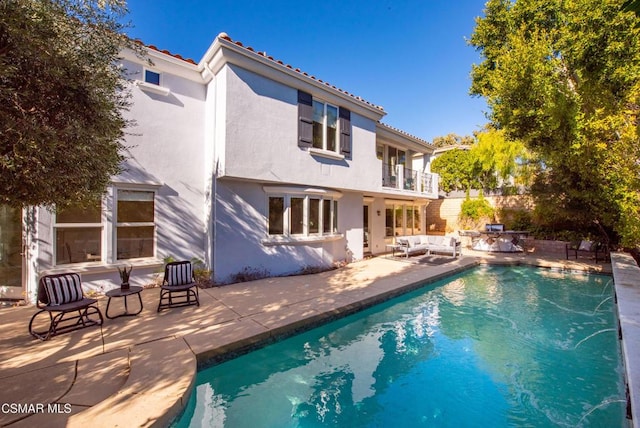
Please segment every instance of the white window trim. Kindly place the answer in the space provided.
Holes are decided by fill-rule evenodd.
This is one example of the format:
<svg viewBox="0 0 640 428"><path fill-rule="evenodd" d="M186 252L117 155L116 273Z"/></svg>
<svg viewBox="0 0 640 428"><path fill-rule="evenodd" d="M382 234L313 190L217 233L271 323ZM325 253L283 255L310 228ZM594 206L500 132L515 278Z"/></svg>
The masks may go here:
<svg viewBox="0 0 640 428"><path fill-rule="evenodd" d="M169 88L164 87L153 84L139 80L136 80L134 84L144 91L153 93L165 96L168 96L171 92Z"/></svg>
<svg viewBox="0 0 640 428"><path fill-rule="evenodd" d="M312 98L312 103L317 102L323 105L323 122L322 149L311 146L309 149L310 153L326 157L339 156L341 157L336 159L344 159L344 156L340 154L341 149L340 146L340 116L339 118L340 111L339 107L316 97ZM331 150L327 148L327 136L328 132L327 117L327 107L332 107L336 109L336 123L335 150Z"/></svg>
<svg viewBox="0 0 640 428"><path fill-rule="evenodd" d="M52 266L74 266L97 265L103 265L106 261L106 243L105 224L106 218L104 198L100 200L100 210L101 214L100 219L100 223L59 223L57 220L57 214L52 214L52 239L52 251L53 255ZM100 260L96 260L76 263L57 263L58 256L57 251L57 229L66 228L70 229L77 228L100 228Z"/></svg>
<svg viewBox="0 0 640 428"><path fill-rule="evenodd" d="M125 186L115 185L113 195L113 207L112 220L113 218L111 256L114 264L119 264L126 263L130 261L151 260L157 259L157 186L143 186L137 185L133 186ZM129 191L133 191L153 193L154 209L154 222L117 222L118 204L118 190ZM127 259L118 259L117 231L119 227L148 227L151 226L154 228L153 239L153 254L148 257L139 257Z"/></svg>
<svg viewBox="0 0 640 428"><path fill-rule="evenodd" d="M287 187L273 186L264 186L263 188L266 194L266 237L261 241L263 245L294 245L337 240L343 238L343 234L337 232L337 225L333 222L337 220L333 212L337 208L335 203L343 195L339 192L330 190L314 188ZM269 235L269 198L280 197L284 198L283 221L283 234L279 235ZM318 226L321 231L324 224L324 211L321 205L326 202L330 203L330 231L325 231L314 233L309 233L309 219L310 199L316 199L323 201L319 208L318 219ZM291 234L291 198L299 198L304 199L303 206L303 234Z"/></svg>
<svg viewBox="0 0 640 428"><path fill-rule="evenodd" d="M261 240L261 243L266 246L289 245L304 245L317 242L327 242L341 239L345 236L340 233L330 235L311 235L307 236L297 235L286 236L282 235L278 235L270 236Z"/></svg>
<svg viewBox="0 0 640 428"><path fill-rule="evenodd" d="M418 231L415 229L408 227L409 220L408 213L410 207L414 215L415 220L415 213L418 213L419 221L419 227L423 226L422 224L424 212L424 205L415 202L386 200L385 207L385 216L387 208L392 208L393 212L393 223L394 225L392 229L395 230L396 216L396 209L400 207L402 208L402 227L403 233L399 236L419 234L424 234L422 228ZM386 231L387 227L385 223L385 239L388 240L396 237L394 236L387 236Z"/></svg>
<svg viewBox="0 0 640 428"><path fill-rule="evenodd" d="M159 71L157 71L147 67L144 67L143 70L142 78L141 80L146 83L153 85L160 86L164 86L162 85L163 81L163 74ZM156 85L155 83L149 82L146 79L148 71L150 73L152 73L158 75L158 84Z"/></svg>
<svg viewBox="0 0 640 428"><path fill-rule="evenodd" d="M311 155L315 155L332 159L339 160L344 160L345 156L339 153L328 150L320 149L312 147L311 146L308 150L308 151Z"/></svg>
<svg viewBox="0 0 640 428"><path fill-rule="evenodd" d="M163 82L164 78L163 73L158 71L147 68L143 68L142 75L142 79L134 81L137 86L144 91L153 93L158 94L163 96L167 96L171 93L170 89L163 86ZM159 81L158 85L146 81L146 75L147 71L155 73L159 75Z"/></svg>

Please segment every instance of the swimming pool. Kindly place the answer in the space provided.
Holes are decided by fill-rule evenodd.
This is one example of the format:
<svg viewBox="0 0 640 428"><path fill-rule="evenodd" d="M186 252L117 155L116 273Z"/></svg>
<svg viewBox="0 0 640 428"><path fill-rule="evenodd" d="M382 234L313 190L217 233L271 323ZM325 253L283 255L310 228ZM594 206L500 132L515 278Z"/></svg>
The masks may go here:
<svg viewBox="0 0 640 428"><path fill-rule="evenodd" d="M419 290L199 372L194 393L176 426L281 427L345 426L352 427L392 426L397 427L430 426L448 427L565 426L626 426L624 383L611 278L604 276L576 274L526 267L479 267L426 286Z"/></svg>

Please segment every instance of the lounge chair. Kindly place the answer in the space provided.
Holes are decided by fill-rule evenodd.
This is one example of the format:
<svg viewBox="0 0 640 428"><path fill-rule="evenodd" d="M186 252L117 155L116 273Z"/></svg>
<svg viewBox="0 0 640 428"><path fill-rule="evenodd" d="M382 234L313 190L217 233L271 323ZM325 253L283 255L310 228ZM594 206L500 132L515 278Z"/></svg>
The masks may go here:
<svg viewBox="0 0 640 428"><path fill-rule="evenodd" d="M600 260L599 255L600 255L603 261L607 261L607 252L606 248L602 248L600 243L586 240L582 240L580 241L576 241L566 244L565 250L566 254L567 261L572 254L576 260L579 254L585 254L589 255L594 254L596 264Z"/></svg>
<svg viewBox="0 0 640 428"><path fill-rule="evenodd" d="M160 299L157 311L159 312L163 309L194 305L199 306L199 294L197 285L194 279L192 266L190 261L169 262L165 267L164 278L161 286Z"/></svg>
<svg viewBox="0 0 640 428"><path fill-rule="evenodd" d="M40 278L38 288L36 305L39 310L31 319L29 325L29 333L34 337L44 341L55 335L95 325L100 325L104 322L102 315L97 305L97 300L84 296L80 275L76 273L61 273L63 274L47 275ZM49 313L49 327L45 330L35 330L34 321L41 313Z"/></svg>

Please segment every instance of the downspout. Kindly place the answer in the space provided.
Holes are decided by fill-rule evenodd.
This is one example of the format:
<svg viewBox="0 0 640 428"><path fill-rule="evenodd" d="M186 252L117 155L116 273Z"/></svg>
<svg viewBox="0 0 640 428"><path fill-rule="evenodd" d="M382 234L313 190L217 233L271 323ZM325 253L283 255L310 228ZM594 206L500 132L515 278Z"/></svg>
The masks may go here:
<svg viewBox="0 0 640 428"><path fill-rule="evenodd" d="M210 268L213 276L210 280L215 281L216 270L215 261L215 245L217 233L216 227L217 223L217 201L217 163L215 160L216 149L215 140L217 125L217 114L215 114L215 98L214 101L214 109L212 135L212 151L211 156L212 168L211 201L209 227L210 232L208 237L209 257ZM203 61L203 67L209 74L211 79L209 83L213 80L215 76L206 61ZM217 96L217 89L214 94ZM207 92L207 97L208 99L209 92Z"/></svg>
<svg viewBox="0 0 640 428"><path fill-rule="evenodd" d="M21 278L25 302L30 303L36 303L37 295L37 281L39 274L37 271L37 265L33 263L34 258L37 258L37 241L35 236L36 230L36 219L37 215L35 206L29 206L22 210L21 254L22 258L21 262L22 266Z"/></svg>

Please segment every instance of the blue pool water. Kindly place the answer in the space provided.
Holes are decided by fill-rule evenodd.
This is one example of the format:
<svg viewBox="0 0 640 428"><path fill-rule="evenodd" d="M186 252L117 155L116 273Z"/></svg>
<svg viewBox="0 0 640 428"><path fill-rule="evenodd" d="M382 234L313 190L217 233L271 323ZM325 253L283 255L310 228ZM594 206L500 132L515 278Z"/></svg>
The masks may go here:
<svg viewBox="0 0 640 428"><path fill-rule="evenodd" d="M417 291L199 372L194 392L178 427L561 427L626 427L624 383L611 278L604 276L575 274L525 267L480 267L429 285Z"/></svg>

